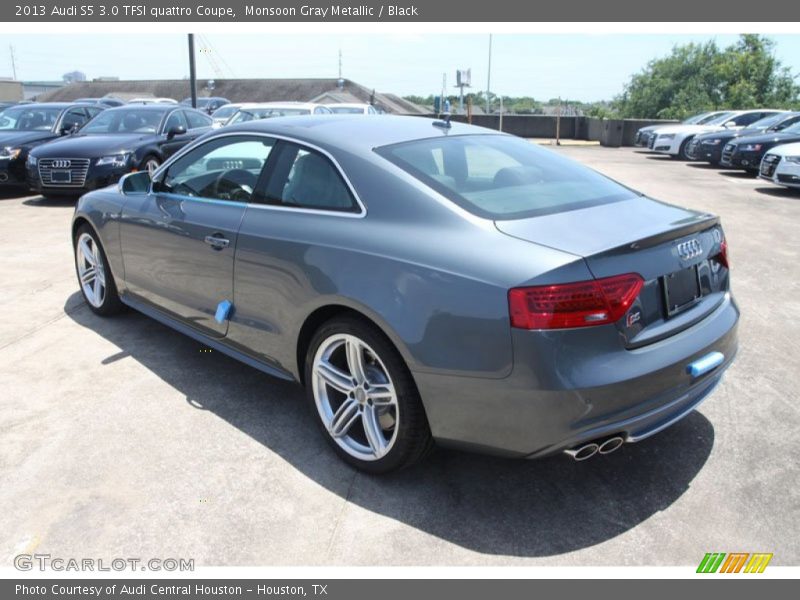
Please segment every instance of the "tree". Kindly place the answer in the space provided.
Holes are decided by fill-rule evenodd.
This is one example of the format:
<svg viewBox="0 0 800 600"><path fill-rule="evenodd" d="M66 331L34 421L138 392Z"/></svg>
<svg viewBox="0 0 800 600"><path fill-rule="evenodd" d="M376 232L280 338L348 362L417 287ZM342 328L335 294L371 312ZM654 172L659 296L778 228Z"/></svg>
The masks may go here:
<svg viewBox="0 0 800 600"><path fill-rule="evenodd" d="M669 56L650 61L643 71L632 76L623 93L615 99L615 106L622 116L638 118L682 118L702 111L722 108L743 109L763 107L776 108L788 108L797 104L800 91L795 77L774 55L774 41L759 35L745 34L734 44L721 51L714 40L703 44L692 43L674 47Z"/></svg>

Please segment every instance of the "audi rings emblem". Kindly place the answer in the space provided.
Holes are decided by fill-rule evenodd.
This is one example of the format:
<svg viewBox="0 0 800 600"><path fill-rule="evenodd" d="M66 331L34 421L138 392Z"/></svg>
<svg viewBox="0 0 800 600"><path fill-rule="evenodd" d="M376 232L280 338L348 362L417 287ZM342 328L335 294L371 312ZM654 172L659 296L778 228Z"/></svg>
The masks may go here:
<svg viewBox="0 0 800 600"><path fill-rule="evenodd" d="M703 251L700 243L696 238L685 242L679 243L677 246L677 250L679 257L683 260L690 260L701 255Z"/></svg>

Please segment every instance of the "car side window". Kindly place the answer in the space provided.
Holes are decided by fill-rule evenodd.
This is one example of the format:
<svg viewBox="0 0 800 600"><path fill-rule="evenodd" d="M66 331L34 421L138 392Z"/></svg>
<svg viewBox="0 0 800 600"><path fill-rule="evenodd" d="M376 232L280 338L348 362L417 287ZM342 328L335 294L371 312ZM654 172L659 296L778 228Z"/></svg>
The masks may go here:
<svg viewBox="0 0 800 600"><path fill-rule="evenodd" d="M259 178L274 145L274 140L269 138L246 136L216 138L192 150L170 165L162 180L154 185L155 191L193 197L244 202L249 202L253 200Z"/></svg>
<svg viewBox="0 0 800 600"><path fill-rule="evenodd" d="M79 127L86 123L88 119L83 108L71 108L64 115L61 124L61 129L71 129Z"/></svg>
<svg viewBox="0 0 800 600"><path fill-rule="evenodd" d="M171 130L178 127L183 127L188 129L185 117L184 116L183 111L173 111L168 117L163 129L164 133L168 133Z"/></svg>
<svg viewBox="0 0 800 600"><path fill-rule="evenodd" d="M279 156L267 187L266 201L270 204L287 207L306 208L325 210L353 212L359 209L351 192L340 173L328 157L317 151L284 141Z"/></svg>
<svg viewBox="0 0 800 600"><path fill-rule="evenodd" d="M85 107L84 109L88 114L90 119L92 118L104 110L104 107Z"/></svg>
<svg viewBox="0 0 800 600"><path fill-rule="evenodd" d="M210 127L212 123L211 117L195 112L191 111L184 111L186 119L188 123L188 129L194 129Z"/></svg>

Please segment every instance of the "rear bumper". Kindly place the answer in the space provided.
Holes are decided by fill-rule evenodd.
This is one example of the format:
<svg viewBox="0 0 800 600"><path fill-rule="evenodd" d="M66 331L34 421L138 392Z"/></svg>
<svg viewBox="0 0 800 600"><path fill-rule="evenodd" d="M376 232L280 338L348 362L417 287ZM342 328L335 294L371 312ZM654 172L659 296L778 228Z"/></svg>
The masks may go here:
<svg viewBox="0 0 800 600"><path fill-rule="evenodd" d="M514 330L515 367L511 375L501 380L442 376L425 373L414 374L424 402L433 434L440 444L506 456L535 458L550 455L595 439L613 434L621 435L629 441L639 441L664 429L690 412L714 389L736 354L738 310L732 298L728 295L723 303L702 321L671 337L635 350L619 349L619 342L609 330L609 342L581 348L581 330L569 330L572 341L560 344L558 335ZM690 363L714 351L724 354L724 362L706 375L694 378L686 371Z"/></svg>

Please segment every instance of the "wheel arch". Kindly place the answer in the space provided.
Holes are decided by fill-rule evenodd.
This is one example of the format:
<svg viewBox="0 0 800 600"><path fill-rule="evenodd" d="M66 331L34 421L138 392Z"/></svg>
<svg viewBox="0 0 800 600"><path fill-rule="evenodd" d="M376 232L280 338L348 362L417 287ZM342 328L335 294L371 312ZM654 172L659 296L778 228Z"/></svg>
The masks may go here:
<svg viewBox="0 0 800 600"><path fill-rule="evenodd" d="M398 335L376 315L371 315L369 311L340 302L338 303L327 303L319 306L309 313L299 328L296 337L295 351L296 371L297 377L301 385L305 385L305 360L307 352L314 334L322 324L336 317L349 316L359 319L375 327L399 353L413 378L413 372L411 371L412 361L411 357Z"/></svg>

